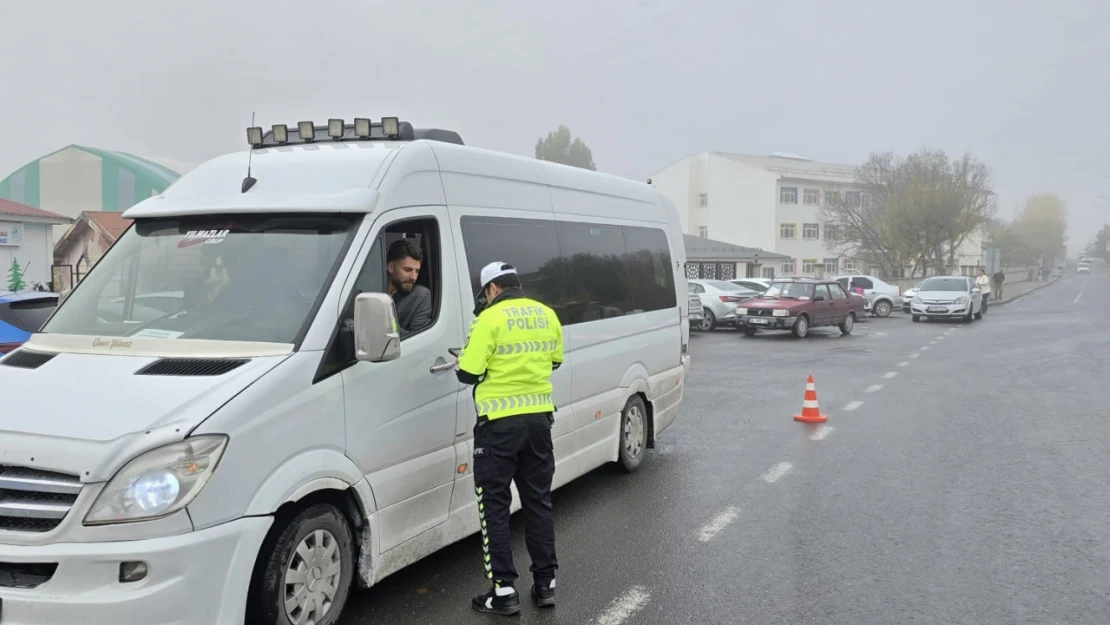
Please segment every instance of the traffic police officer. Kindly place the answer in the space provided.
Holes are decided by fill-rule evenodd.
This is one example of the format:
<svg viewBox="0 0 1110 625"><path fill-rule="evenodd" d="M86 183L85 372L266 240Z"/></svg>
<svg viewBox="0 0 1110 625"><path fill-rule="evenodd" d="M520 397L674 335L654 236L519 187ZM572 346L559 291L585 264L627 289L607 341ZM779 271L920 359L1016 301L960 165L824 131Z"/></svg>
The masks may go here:
<svg viewBox="0 0 1110 625"><path fill-rule="evenodd" d="M466 344L458 359L458 379L473 386L478 418L474 433L474 474L482 532L485 572L494 587L473 599L471 607L481 612L510 615L520 612L520 601L514 585L518 575L514 565L510 540L511 482L515 480L525 514L527 547L532 561L533 585L531 595L537 606L554 606L556 560L551 488L555 465L551 429L554 422L550 375L563 361L562 327L551 308L525 297L517 271L509 264L494 262L483 268L480 278L482 289L478 296L479 306Z"/></svg>

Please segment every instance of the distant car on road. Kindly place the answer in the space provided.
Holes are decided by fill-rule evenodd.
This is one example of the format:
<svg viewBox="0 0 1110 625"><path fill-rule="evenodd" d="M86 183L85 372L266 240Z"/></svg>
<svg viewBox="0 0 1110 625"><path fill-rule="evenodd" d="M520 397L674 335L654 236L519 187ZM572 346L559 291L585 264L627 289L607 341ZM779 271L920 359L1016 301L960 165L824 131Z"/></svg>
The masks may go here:
<svg viewBox="0 0 1110 625"><path fill-rule="evenodd" d="M0 354L9 353L27 341L33 333L37 332L54 311L58 303L58 294L50 292L30 291L12 292L0 292Z"/></svg>
<svg viewBox="0 0 1110 625"><path fill-rule="evenodd" d="M923 319L962 319L969 322L975 319L981 319L982 303L981 289L975 286L973 279L963 276L947 276L927 278L911 302L912 321L917 322Z"/></svg>
<svg viewBox="0 0 1110 625"><path fill-rule="evenodd" d="M901 288L895 285L891 285L876 277L868 275L855 274L839 276L833 279L842 285L846 291L850 291L850 286L853 281L858 285L863 288L867 306L867 312L879 317L888 317L894 310L902 307Z"/></svg>
<svg viewBox="0 0 1110 625"><path fill-rule="evenodd" d="M767 290L757 298L744 303L737 311L741 329L748 336L754 335L760 330L789 330L798 338L806 337L811 327L826 326L839 326L842 334L850 334L858 317L864 314L864 301L862 297L848 293L839 282L831 280L791 279L777 279L772 282Z"/></svg>
<svg viewBox="0 0 1110 625"><path fill-rule="evenodd" d="M1086 263L1082 263L1077 266L1077 274L1090 274L1090 265Z"/></svg>
<svg viewBox="0 0 1110 625"><path fill-rule="evenodd" d="M704 316L702 320L701 331L712 331L721 325L736 326L736 308L738 304L756 297L758 293L744 288L727 281L692 279L689 282L689 293L698 295L701 302Z"/></svg>

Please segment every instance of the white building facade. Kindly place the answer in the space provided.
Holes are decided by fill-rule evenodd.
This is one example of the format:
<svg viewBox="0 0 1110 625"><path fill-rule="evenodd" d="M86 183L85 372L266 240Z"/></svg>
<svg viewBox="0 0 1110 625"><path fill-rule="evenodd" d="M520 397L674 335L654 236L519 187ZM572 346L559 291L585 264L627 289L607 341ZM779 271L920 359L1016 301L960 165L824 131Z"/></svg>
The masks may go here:
<svg viewBox="0 0 1110 625"><path fill-rule="evenodd" d="M676 204L685 233L785 255L789 258L762 265L762 277L810 276L815 277L870 270L855 258L843 255L828 244L828 233L820 218L820 211L830 192L843 194L847 201L868 202L857 188L854 166L817 162L795 155L756 156L714 152L706 152L681 159L651 176L652 184ZM969 273L982 262L982 236L968 236L960 248L954 270Z"/></svg>

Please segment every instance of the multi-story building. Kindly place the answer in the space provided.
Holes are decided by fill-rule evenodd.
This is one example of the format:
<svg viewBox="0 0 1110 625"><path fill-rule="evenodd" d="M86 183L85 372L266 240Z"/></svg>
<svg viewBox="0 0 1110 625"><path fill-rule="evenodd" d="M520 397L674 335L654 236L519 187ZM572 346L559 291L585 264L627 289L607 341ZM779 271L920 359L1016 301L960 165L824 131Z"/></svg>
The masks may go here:
<svg viewBox="0 0 1110 625"><path fill-rule="evenodd" d="M678 209L686 233L764 250L787 256L783 261L772 264L763 263L763 277L828 274L859 269L854 259L837 254L827 243L825 230L818 215L829 190L859 194L852 187L855 181L854 167L850 166L818 162L792 155L756 156L711 152L685 157L650 177L653 185L672 200Z"/></svg>
<svg viewBox="0 0 1110 625"><path fill-rule="evenodd" d="M872 270L862 262L839 252L838 246L828 244L831 234L821 222L820 212L830 192L840 193L846 202L866 202L870 199L858 191L854 166L819 162L791 154L759 156L713 152L705 152L681 159L651 176L652 184L676 203L685 233L778 253L788 258L772 263L762 263L762 276L828 276L844 272ZM962 267L982 263L981 236L967 237L957 256L957 270L970 271Z"/></svg>

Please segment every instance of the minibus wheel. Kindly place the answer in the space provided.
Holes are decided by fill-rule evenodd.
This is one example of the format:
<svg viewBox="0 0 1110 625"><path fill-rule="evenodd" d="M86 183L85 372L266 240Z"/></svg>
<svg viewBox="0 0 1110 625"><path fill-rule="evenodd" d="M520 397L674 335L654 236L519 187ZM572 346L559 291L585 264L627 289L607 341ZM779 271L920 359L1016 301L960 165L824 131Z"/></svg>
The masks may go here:
<svg viewBox="0 0 1110 625"><path fill-rule="evenodd" d="M634 472L641 464L647 447L649 422L646 408L641 397L634 394L628 401L621 415L619 461L622 468L627 472Z"/></svg>
<svg viewBox="0 0 1110 625"><path fill-rule="evenodd" d="M352 534L349 523L341 511L331 504L318 503L287 519L284 525L276 524L263 545L252 581L248 605L248 621L289 625L300 623L313 623L317 625L334 625L338 620L348 598L354 575L354 555Z"/></svg>

